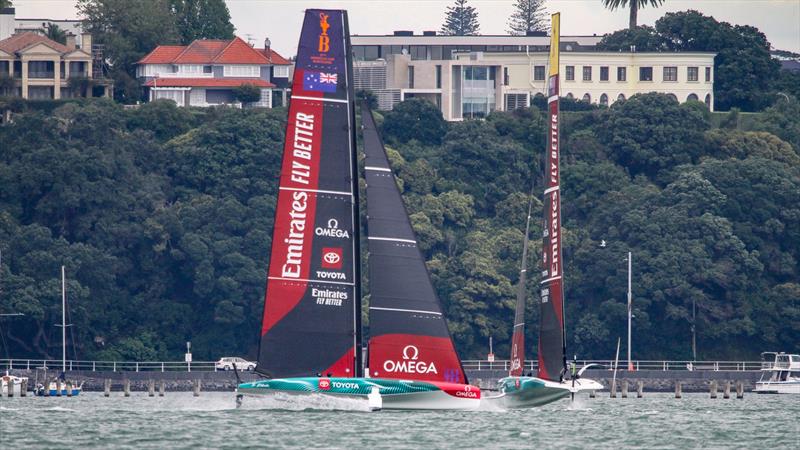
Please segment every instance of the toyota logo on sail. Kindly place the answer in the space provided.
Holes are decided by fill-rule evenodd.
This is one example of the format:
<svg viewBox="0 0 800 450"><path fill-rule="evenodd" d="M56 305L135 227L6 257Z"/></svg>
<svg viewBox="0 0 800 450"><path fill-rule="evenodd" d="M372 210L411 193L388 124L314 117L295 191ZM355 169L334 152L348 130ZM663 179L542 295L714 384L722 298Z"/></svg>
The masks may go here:
<svg viewBox="0 0 800 450"><path fill-rule="evenodd" d="M393 373L399 372L409 374L429 374L427 373L439 374L434 362L419 361L420 351L415 345L406 345L402 351L402 361L388 360L384 361L383 368L386 372Z"/></svg>
<svg viewBox="0 0 800 450"><path fill-rule="evenodd" d="M322 254L321 267L331 269L342 269L342 248L322 248Z"/></svg>

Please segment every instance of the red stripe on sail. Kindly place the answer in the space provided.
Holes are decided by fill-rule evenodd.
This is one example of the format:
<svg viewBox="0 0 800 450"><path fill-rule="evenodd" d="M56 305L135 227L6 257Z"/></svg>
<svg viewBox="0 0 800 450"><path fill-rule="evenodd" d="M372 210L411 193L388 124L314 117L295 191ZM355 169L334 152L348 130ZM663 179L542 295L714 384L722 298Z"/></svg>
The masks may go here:
<svg viewBox="0 0 800 450"><path fill-rule="evenodd" d="M315 101L292 100L290 107L279 186L295 190L279 190L273 235L272 248L261 333L262 337L303 299L308 284L302 280L309 279L313 245L316 204L316 194L302 189L315 190L318 186L321 147L323 103ZM302 83L303 70L296 70L294 77L294 83ZM321 97L321 93L310 93L316 97Z"/></svg>
<svg viewBox="0 0 800 450"><path fill-rule="evenodd" d="M324 371L323 375L337 377L351 377L355 376L354 371L354 349L351 347L346 353L333 364Z"/></svg>
<svg viewBox="0 0 800 450"><path fill-rule="evenodd" d="M461 364L451 340L447 337L438 337L404 334L386 334L369 339L369 368L371 377L395 379L410 379L424 381L434 381L454 383L466 383L466 378L461 368Z"/></svg>

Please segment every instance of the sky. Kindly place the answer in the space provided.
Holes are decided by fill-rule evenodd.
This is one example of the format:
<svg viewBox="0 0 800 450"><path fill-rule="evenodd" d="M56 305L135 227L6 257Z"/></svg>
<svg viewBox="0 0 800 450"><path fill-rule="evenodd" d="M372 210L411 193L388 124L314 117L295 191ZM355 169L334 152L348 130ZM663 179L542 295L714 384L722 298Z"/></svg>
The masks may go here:
<svg viewBox="0 0 800 450"><path fill-rule="evenodd" d="M307 8L348 9L352 34L390 34L395 30L412 30L418 35L424 30L440 30L446 7L454 4L452 0L226 0L237 35L261 46L268 36L273 48L288 57L295 54L302 18L302 12ZM764 33L774 48L800 53L800 0L666 0L660 8L647 7L639 11L639 25L654 25L655 21L666 13L694 9L719 20L734 24L754 26ZM628 27L628 9L606 10L600 0L546 0L547 12L561 12L562 35L600 35ZM19 18L77 19L74 0L12 0ZM478 10L481 34L506 34L508 18L513 10L513 0L472 0L467 3Z"/></svg>

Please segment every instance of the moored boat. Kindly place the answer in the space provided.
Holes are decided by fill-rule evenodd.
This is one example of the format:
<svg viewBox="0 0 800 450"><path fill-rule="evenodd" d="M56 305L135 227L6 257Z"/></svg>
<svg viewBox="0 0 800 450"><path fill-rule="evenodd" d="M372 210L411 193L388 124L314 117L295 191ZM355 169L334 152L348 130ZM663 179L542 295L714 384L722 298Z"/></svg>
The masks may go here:
<svg viewBox="0 0 800 450"><path fill-rule="evenodd" d="M11 375L7 369L5 373L0 379L0 395L9 395L9 386L13 386L13 391L11 391L11 395L20 395L21 389L23 382L28 382L28 377L20 377Z"/></svg>
<svg viewBox="0 0 800 450"><path fill-rule="evenodd" d="M78 396L82 390L82 384L77 386L72 386L69 392L65 382L63 381L59 384L55 381L51 381L46 388L41 382L34 389L34 394L38 396L49 396L53 397L58 396ZM60 389L60 395L59 392L59 387Z"/></svg>
<svg viewBox="0 0 800 450"><path fill-rule="evenodd" d="M756 384L754 392L759 393L788 394L800 394L800 355L772 352L764 352L762 355L762 375L760 379Z"/></svg>

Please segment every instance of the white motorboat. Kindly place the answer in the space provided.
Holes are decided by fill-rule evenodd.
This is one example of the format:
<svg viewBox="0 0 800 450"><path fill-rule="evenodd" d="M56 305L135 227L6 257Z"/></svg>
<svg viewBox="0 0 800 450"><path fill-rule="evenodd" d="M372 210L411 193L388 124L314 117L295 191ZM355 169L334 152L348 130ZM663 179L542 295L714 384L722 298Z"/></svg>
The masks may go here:
<svg viewBox="0 0 800 450"><path fill-rule="evenodd" d="M757 382L754 392L759 393L790 394L800 394L800 355L772 352L764 352L762 355L761 379Z"/></svg>
<svg viewBox="0 0 800 450"><path fill-rule="evenodd" d="M0 394L7 396L9 393L9 386L13 384L13 388L12 395L20 395L22 385L23 381L27 382L28 377L18 377L10 374L7 370L4 376L0 377Z"/></svg>

